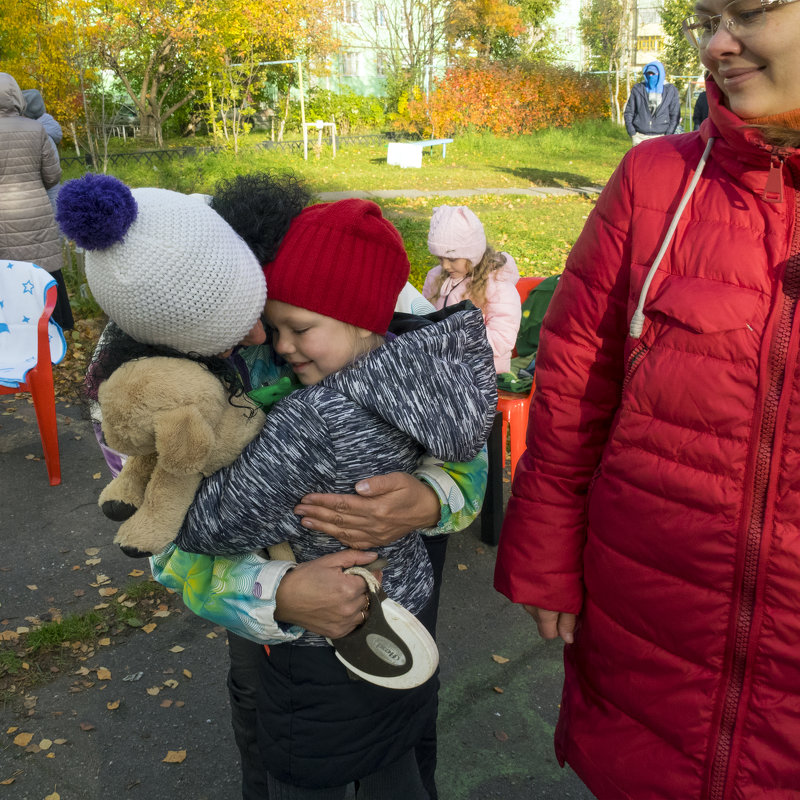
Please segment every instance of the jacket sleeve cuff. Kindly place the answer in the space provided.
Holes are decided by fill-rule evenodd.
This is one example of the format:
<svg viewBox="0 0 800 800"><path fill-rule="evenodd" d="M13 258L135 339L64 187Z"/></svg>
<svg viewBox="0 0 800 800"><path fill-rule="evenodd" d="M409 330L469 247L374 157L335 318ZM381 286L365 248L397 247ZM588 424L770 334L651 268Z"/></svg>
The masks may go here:
<svg viewBox="0 0 800 800"><path fill-rule="evenodd" d="M414 473L415 477L427 484L436 494L442 509L439 523L436 527L422 530L423 535L436 535L461 531L470 525L480 512L486 488L488 473L488 453L485 445L481 452L470 462L443 462L430 456L424 456L420 461Z"/></svg>
<svg viewBox="0 0 800 800"><path fill-rule="evenodd" d="M163 552L151 558L151 567L156 580L180 594L185 605L194 613L258 644L278 644L296 640L304 631L301 627L283 624L274 618L276 592L281 579L295 565L290 562L270 561L253 552L227 557L217 557L188 553L177 548L173 544Z"/></svg>

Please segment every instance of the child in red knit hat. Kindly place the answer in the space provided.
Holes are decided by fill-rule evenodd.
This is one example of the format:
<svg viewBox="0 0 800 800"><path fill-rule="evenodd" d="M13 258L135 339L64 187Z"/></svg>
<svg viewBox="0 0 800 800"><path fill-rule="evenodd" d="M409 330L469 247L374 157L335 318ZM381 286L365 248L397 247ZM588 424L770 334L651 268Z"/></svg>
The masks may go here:
<svg viewBox="0 0 800 800"><path fill-rule="evenodd" d="M480 311L456 307L442 318L397 337L386 335L394 307L410 271L401 237L374 203L356 199L308 207L294 219L274 261L265 267L268 297L265 310L274 349L290 364L302 387L272 407L262 431L232 466L210 476L201 487L176 542L183 550L220 555L254 550L287 540L302 570L303 563L345 548L337 539L305 528L293 509L308 492L349 492L363 476L412 470L423 451L448 461L466 461L476 456L491 428L496 402L494 365ZM360 800L425 800L413 749L425 731L436 692L435 650L425 649L411 613L429 628L434 612L431 565L418 531L376 550L385 561L380 588L368 577L370 605L361 612L366 624L334 643L308 630L294 640L265 650L260 670L264 690L258 694L258 740L271 798L344 798L349 785L358 780ZM293 579L289 571L280 586Z"/></svg>

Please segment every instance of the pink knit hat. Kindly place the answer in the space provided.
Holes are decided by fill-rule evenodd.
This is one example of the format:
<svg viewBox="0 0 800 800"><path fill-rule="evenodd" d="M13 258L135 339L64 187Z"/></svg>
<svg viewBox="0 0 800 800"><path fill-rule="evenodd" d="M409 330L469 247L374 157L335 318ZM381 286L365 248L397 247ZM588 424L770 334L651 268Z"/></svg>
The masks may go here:
<svg viewBox="0 0 800 800"><path fill-rule="evenodd" d="M319 204L306 208L293 220L274 261L264 265L268 298L310 310L382 335L386 333L400 292L408 280L410 265L401 236L395 227L382 216L381 209L374 202L357 199L346 199L333 203Z"/></svg>
<svg viewBox="0 0 800 800"><path fill-rule="evenodd" d="M467 206L442 206L434 208L428 236L428 247L433 256L448 258L467 258L474 267L480 262L487 248L487 242L483 226L475 214Z"/></svg>

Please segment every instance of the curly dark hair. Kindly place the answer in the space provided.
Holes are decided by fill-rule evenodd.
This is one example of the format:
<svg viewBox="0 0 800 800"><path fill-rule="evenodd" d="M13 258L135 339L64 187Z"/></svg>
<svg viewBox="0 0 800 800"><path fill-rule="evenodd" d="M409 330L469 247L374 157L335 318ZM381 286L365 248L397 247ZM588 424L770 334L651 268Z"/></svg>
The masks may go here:
<svg viewBox="0 0 800 800"><path fill-rule="evenodd" d="M84 381L84 393L91 399L96 400L99 387L106 380L120 367L130 361L142 358L160 356L190 360L202 365L220 380L228 395L229 401L234 406L233 399L245 393L237 372L231 363L219 356L202 356L196 353L185 353L166 346L150 345L139 342L128 335L113 322L109 322L104 331L95 358L90 365Z"/></svg>
<svg viewBox="0 0 800 800"><path fill-rule="evenodd" d="M310 202L312 193L303 180L290 172L272 172L268 171L241 175L220 181L215 188L211 206L242 238L255 254L260 264L264 265L274 259L280 244L292 221Z"/></svg>

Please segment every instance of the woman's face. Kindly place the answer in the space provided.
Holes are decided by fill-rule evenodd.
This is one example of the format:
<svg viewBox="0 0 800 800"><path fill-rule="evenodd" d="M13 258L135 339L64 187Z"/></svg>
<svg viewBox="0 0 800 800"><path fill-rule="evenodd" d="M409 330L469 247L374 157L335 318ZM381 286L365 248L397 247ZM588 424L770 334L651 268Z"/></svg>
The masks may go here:
<svg viewBox="0 0 800 800"><path fill-rule="evenodd" d="M800 108L800 3L791 3L766 12L763 26L741 38L722 24L700 52L701 60L727 98L730 109L742 119L775 115ZM720 14L730 0L700 0L695 6L697 13Z"/></svg>

